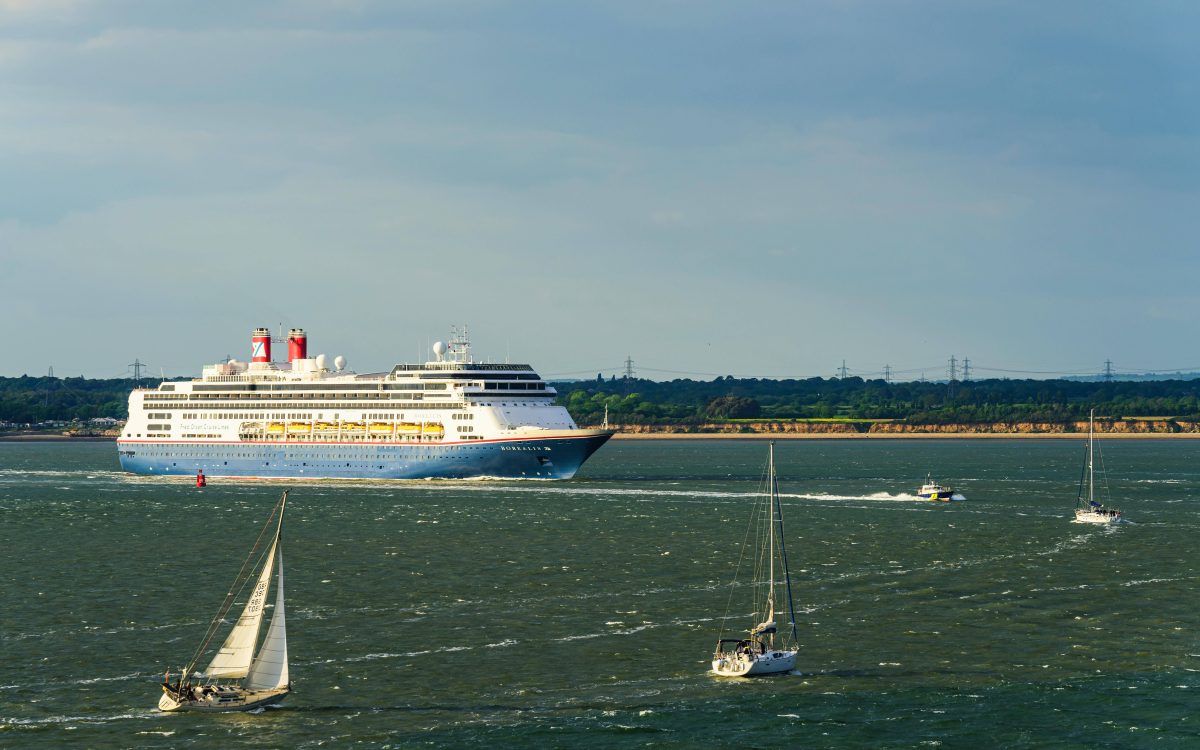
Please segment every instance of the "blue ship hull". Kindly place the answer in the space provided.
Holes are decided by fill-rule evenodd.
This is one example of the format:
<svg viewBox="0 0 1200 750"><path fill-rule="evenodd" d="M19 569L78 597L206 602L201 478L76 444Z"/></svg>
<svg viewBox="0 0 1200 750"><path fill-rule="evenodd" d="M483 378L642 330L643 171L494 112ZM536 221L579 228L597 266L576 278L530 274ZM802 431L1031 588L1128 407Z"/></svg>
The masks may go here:
<svg viewBox="0 0 1200 750"><path fill-rule="evenodd" d="M463 479L476 477L570 479L593 453L611 437L611 433L590 431L586 436L433 444L229 443L167 443L147 441L118 441L121 469L143 475L195 475L201 470L208 477L280 478L420 479L429 478Z"/></svg>

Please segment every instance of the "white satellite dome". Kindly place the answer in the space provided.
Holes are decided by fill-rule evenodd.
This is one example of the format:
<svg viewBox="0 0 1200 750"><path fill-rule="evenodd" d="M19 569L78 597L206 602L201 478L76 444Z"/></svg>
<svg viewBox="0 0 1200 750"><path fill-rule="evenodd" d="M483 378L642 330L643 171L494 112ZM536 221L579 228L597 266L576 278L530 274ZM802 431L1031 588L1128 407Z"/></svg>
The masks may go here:
<svg viewBox="0 0 1200 750"><path fill-rule="evenodd" d="M346 365L346 360L344 356L338 355L334 360L334 366L337 371L341 371L345 369Z"/></svg>
<svg viewBox="0 0 1200 750"><path fill-rule="evenodd" d="M322 370L326 369L327 357L325 354L318 354L315 359L315 363L318 370Z"/></svg>
<svg viewBox="0 0 1200 750"><path fill-rule="evenodd" d="M446 344L441 341L437 341L432 345L432 349L438 361L441 361L446 351Z"/></svg>

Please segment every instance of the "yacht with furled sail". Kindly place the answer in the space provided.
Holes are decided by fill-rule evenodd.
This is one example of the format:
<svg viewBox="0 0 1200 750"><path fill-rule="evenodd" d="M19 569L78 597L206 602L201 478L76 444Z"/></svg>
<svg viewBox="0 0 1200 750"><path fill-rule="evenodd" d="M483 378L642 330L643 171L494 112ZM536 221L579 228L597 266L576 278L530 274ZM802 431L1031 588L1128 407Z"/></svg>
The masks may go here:
<svg viewBox="0 0 1200 750"><path fill-rule="evenodd" d="M250 362L231 360L204 367L202 377L133 390L129 398L129 419L117 443L122 470L144 475L196 475L198 470L215 477L401 479L494 477L499 478L568 479L613 435L613 429L580 429L564 407L555 403L556 391L527 364L477 362L471 355L466 330L453 330L449 343L434 343L432 360L419 364L397 364L387 372L356 374L347 369L344 357L308 356L308 337L302 329L292 329L287 338L288 362L274 362L270 345L277 340L266 327L253 330Z"/></svg>
<svg viewBox="0 0 1200 750"><path fill-rule="evenodd" d="M778 483L774 461L774 441L769 446L766 482L765 502L756 502L746 536L741 560L754 559L754 569L748 589L753 599L752 626L745 637L723 638L730 607L738 590L737 575L732 583L729 601L712 662L712 671L718 676L745 677L784 673L793 669L798 651L796 621L784 537L783 516L778 494ZM777 575L781 576L786 595L788 627L782 636L776 623Z"/></svg>
<svg viewBox="0 0 1200 750"><path fill-rule="evenodd" d="M1096 499L1095 469L1094 411L1089 411L1089 432L1084 464L1077 494L1077 506L1075 510L1075 522L1107 525L1117 523L1123 520L1123 513L1120 509L1111 508ZM1107 488L1107 478L1103 471L1103 460L1101 469ZM1086 495L1084 490L1086 484Z"/></svg>
<svg viewBox="0 0 1200 750"><path fill-rule="evenodd" d="M288 493L284 492L265 524L216 616L212 620L199 647L173 684L169 672L165 675L158 707L165 712L188 711L215 712L245 711L280 702L291 692L288 662L281 540L284 514ZM207 651L210 643L238 597L252 583L246 603L238 620L203 672L193 672ZM258 638L273 577L276 582L276 600L266 635L260 645Z"/></svg>

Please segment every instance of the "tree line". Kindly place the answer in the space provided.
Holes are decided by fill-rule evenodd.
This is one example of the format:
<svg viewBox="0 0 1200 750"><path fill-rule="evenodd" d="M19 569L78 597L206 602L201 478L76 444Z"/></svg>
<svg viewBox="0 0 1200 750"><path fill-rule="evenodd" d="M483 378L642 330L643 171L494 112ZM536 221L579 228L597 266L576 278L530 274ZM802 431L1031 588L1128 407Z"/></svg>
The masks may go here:
<svg viewBox="0 0 1200 750"><path fill-rule="evenodd" d="M610 422L625 424L691 424L734 419L890 419L915 424L1022 422L1066 422L1086 419L1089 408L1106 417L1169 417L1200 420L1200 380L1083 382L1070 380L1020 380L994 379L952 383L912 382L889 383L881 380L811 378L800 380L745 379L722 377L707 381L686 379L659 381L636 379L602 379L554 383L558 403L565 406L580 424L600 424L607 406ZM22 377L0 379L0 422L31 423L100 417L127 418L128 395L134 386L133 379Z"/></svg>
<svg viewBox="0 0 1200 750"><path fill-rule="evenodd" d="M993 379L964 382L889 382L859 378L784 380L720 377L710 381L683 379L662 382L638 379L602 379L554 383L559 400L581 424L600 424L607 406L610 422L624 424L692 424L733 419L789 420L802 419L896 420L912 424L964 424L1010 422L1064 423L1086 419L1091 408L1104 417L1168 417L1200 420L1200 380L1083 382L1068 380Z"/></svg>
<svg viewBox="0 0 1200 750"><path fill-rule="evenodd" d="M22 424L34 424L45 421L85 420L98 417L127 418L128 398L134 384L133 379L104 379L33 377L24 375L16 378L0 378L0 421Z"/></svg>

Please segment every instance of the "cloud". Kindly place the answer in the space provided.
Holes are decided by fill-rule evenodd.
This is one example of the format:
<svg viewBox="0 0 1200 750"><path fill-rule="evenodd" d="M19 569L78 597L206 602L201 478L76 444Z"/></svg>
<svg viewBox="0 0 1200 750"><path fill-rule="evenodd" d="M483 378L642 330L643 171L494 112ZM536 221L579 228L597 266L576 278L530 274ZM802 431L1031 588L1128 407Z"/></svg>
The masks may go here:
<svg viewBox="0 0 1200 750"><path fill-rule="evenodd" d="M267 3L58 5L59 13L10 11L0 55L0 255L13 271L0 286L30 316L0 325L19 362L67 356L66 368L119 369L135 355L183 373L241 340L243 328L282 321L307 327L318 339L342 334L352 361L387 366L379 344L441 336L449 321L473 322L481 340L503 341L552 370L584 369L648 351L683 370L723 371L745 351L768 351L780 371L826 372L833 358L939 361L948 346L983 346L995 357L1087 360L1099 346L1079 310L1102 295L1108 340L1146 351L1183 330L1152 299L1187 297L1197 170L1195 51L1161 7L1082 13L1077 8L945 3L651 3L633 6L580 3ZM71 352L48 349L38 325L65 328L85 317L98 332ZM781 350L771 344L781 326L797 341Z"/></svg>
<svg viewBox="0 0 1200 750"><path fill-rule="evenodd" d="M0 14L26 19L38 17L62 18L76 14L92 4L91 0L0 0Z"/></svg>

